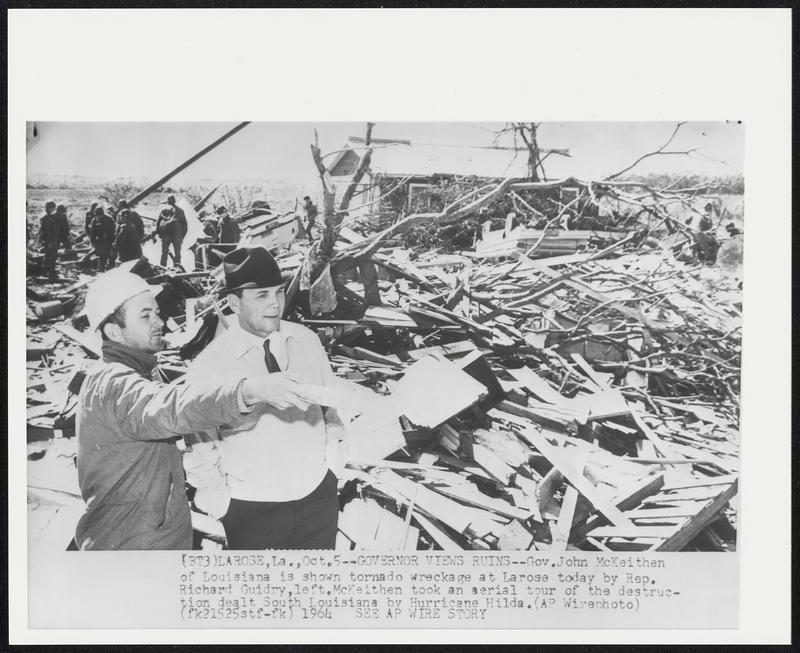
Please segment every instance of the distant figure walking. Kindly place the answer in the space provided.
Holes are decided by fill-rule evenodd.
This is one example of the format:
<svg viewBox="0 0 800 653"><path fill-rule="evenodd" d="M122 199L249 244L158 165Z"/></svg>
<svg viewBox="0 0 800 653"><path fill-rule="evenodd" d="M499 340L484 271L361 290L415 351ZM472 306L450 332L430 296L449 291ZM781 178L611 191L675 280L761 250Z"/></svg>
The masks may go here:
<svg viewBox="0 0 800 653"><path fill-rule="evenodd" d="M176 205L174 196L170 195L167 200L168 207L161 211L156 224L156 234L161 238L161 256L160 265L166 268L170 246L172 246L174 264L178 267L181 263L181 254L182 242L188 229L184 211Z"/></svg>
<svg viewBox="0 0 800 653"><path fill-rule="evenodd" d="M45 214L40 220L39 240L44 252L44 268L45 272L50 279L54 280L58 278L56 270L56 262L59 245L64 239L69 237L63 234L63 224L60 218L56 213L56 204L52 201L48 201L45 206Z"/></svg>
<svg viewBox="0 0 800 653"><path fill-rule="evenodd" d="M115 224L113 219L109 216L105 214L103 207L98 206L94 210L94 215L89 228L89 236L90 242L98 258L98 271L102 272L111 267L112 261L112 252L115 236Z"/></svg>
<svg viewBox="0 0 800 653"><path fill-rule="evenodd" d="M305 232L308 239L311 243L312 239L311 233L319 212L318 209L312 201L309 195L303 197L306 220Z"/></svg>

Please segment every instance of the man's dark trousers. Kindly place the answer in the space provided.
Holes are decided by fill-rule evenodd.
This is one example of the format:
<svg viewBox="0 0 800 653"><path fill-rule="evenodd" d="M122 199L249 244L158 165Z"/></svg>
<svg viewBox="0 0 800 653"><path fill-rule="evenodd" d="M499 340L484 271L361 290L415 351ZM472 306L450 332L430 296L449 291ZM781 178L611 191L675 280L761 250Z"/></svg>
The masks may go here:
<svg viewBox="0 0 800 653"><path fill-rule="evenodd" d="M329 470L320 485L306 497L296 500L284 502L261 502L232 499L228 511L222 519L230 549L245 550L284 549L334 549L337 529L338 513L337 480L335 475Z"/></svg>
<svg viewBox="0 0 800 653"><path fill-rule="evenodd" d="M168 233L161 236L161 256L160 265L165 268L167 264L170 245L172 245L174 254L173 255L175 265L180 265L181 261L181 249L183 237L179 234L175 233Z"/></svg>

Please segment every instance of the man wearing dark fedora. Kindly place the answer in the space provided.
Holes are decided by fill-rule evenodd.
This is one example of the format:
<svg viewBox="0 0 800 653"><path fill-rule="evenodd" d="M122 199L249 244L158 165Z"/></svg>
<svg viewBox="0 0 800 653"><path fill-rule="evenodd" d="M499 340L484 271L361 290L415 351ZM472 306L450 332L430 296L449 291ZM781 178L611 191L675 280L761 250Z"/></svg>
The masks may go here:
<svg viewBox="0 0 800 653"><path fill-rule="evenodd" d="M335 411L311 403L307 409L258 406L246 415L212 433L195 434L183 459L188 481L196 488L195 505L223 523L230 549L334 549L338 515L337 480L331 470L327 453L344 432ZM339 384L316 333L301 325L281 320L285 303L285 281L274 258L263 247L239 248L223 257L225 284L223 291L234 314L227 328L190 364L187 380L213 375L218 382L229 377L245 375L255 371L288 374L292 380L331 388Z"/></svg>

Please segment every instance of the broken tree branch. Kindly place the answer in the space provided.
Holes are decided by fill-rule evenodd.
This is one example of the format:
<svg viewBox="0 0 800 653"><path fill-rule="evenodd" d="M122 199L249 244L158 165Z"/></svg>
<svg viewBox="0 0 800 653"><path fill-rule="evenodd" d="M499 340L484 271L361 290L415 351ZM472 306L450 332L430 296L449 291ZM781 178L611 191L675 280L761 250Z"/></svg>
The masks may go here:
<svg viewBox="0 0 800 653"><path fill-rule="evenodd" d="M697 150L694 148L684 151L666 151L666 149L674 139L681 127L686 123L684 121L678 123L671 135L666 142L655 151L644 154L637 159L631 164L625 168L615 173L604 178L605 181L612 180L618 177L632 169L642 161L650 157L658 155L689 155Z"/></svg>

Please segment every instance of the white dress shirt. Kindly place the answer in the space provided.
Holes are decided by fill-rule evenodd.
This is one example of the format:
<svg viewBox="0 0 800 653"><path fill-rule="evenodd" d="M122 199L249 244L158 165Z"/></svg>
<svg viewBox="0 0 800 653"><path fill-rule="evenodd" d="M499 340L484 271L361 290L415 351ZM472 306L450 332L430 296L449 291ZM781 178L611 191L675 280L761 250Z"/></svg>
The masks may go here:
<svg viewBox="0 0 800 653"><path fill-rule="evenodd" d="M199 433L187 438L192 450L183 455L187 479L197 490L195 504L214 518L221 518L227 511L230 497L251 501L282 502L305 497L319 485L331 465L326 452L328 442L344 435L341 423L333 410L311 405L305 412L293 407L282 410L260 403L234 423L222 426L214 433ZM235 319L231 326L207 346L190 365L187 375L187 383L219 383L228 378L249 378L267 374L263 347L264 339L243 330ZM310 383L329 386L339 383L332 371L325 351L315 333L300 324L282 321L279 330L268 336L271 351L280 369L301 375Z"/></svg>

